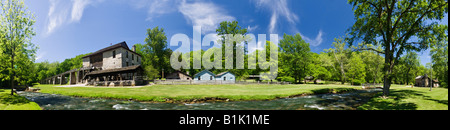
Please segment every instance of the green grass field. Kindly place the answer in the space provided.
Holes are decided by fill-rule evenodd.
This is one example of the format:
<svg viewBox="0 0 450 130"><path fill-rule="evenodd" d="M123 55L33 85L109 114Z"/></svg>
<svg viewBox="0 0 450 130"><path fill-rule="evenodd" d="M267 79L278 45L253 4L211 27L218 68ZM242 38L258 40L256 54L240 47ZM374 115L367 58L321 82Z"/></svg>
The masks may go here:
<svg viewBox="0 0 450 130"><path fill-rule="evenodd" d="M29 101L29 100L24 97L23 97L16 95L10 95L11 91L10 89L0 89L0 110L41 110L40 106L37 103Z"/></svg>
<svg viewBox="0 0 450 130"><path fill-rule="evenodd" d="M172 101L180 101L198 99L213 98L230 99L231 101L246 100L267 100L295 95L305 94L324 93L332 92L351 91L348 89L356 89L361 87L356 86L332 85L244 85L235 84L231 85L156 85L137 88L110 88L102 87L98 88L94 87L71 87L67 88L61 87L55 87L51 85L42 85L36 86L41 88L41 92L46 93L67 95L72 96L96 98L128 99L132 98L134 100L163 102L169 99Z"/></svg>
<svg viewBox="0 0 450 130"><path fill-rule="evenodd" d="M157 85L134 88L125 88L119 87L115 88L101 87L56 87L52 85L42 85L34 86L40 88L43 93L59 94L71 96L94 98L106 98L127 100L131 98L134 100L143 101L163 102L168 101L180 102L205 99L206 98L229 99L231 101L254 100L269 100L284 97L306 94L333 93L337 93L361 88L360 86L340 85L315 85L311 84L293 85L244 85L234 84L232 85ZM357 109L362 110L448 110L448 88L433 88L433 91L429 91L429 88L413 87L415 88L406 87L403 85L391 85L391 95L386 99L381 97L381 92L368 102ZM0 109L5 109L5 103L0 102ZM9 93L6 91L2 93Z"/></svg>
<svg viewBox="0 0 450 130"><path fill-rule="evenodd" d="M448 110L448 88L434 88L429 92L430 88L420 87L413 87L415 88L406 87L403 85L392 85L390 92L389 98L382 98L381 93L367 103L359 107L358 109L363 110Z"/></svg>

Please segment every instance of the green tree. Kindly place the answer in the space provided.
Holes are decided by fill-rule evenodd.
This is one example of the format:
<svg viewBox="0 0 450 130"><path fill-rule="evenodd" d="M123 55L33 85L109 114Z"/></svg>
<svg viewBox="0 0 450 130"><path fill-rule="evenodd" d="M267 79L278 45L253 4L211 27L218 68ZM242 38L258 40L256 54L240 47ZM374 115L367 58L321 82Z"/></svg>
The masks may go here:
<svg viewBox="0 0 450 130"><path fill-rule="evenodd" d="M420 63L418 54L414 52L408 52L406 55L400 58L400 64L403 64L405 68L406 69L401 71L405 72L403 74L404 78L404 82L405 84L409 84L411 80L411 77L409 77L411 70L421 65L420 64Z"/></svg>
<svg viewBox="0 0 450 130"><path fill-rule="evenodd" d="M363 61L360 56L361 55L356 52L352 52L352 56L349 61L350 63L348 67L348 75L351 81L352 85L359 85L363 83L365 83L366 70L365 65L363 62Z"/></svg>
<svg viewBox="0 0 450 130"><path fill-rule="evenodd" d="M365 64L366 68L366 79L365 77L366 82L372 81L370 82L372 83L378 83L382 82L382 69L383 59L385 59L381 56L375 51L369 50L365 50L360 53L362 59ZM376 48L377 50L381 50L380 46L377 47L373 47Z"/></svg>
<svg viewBox="0 0 450 130"><path fill-rule="evenodd" d="M172 50L167 47L167 38L163 28L156 27L152 29L147 29L147 36L145 39L145 44L140 47L139 46L139 51L141 51L142 57L142 63L144 67L144 69L149 69L145 72L156 72L150 69L156 69L157 71L158 72L162 72L163 68L166 74L171 72L173 71L170 65L170 55L172 54ZM152 74L146 73L148 74L146 75L154 75ZM153 67L146 67L148 66L152 65L151 66ZM159 73L157 77L160 77Z"/></svg>
<svg viewBox="0 0 450 130"><path fill-rule="evenodd" d="M447 36L447 41L438 42L436 45L437 46L432 47L430 53L431 53L432 61L433 65L432 66L434 71L437 71L434 74L439 80L442 87L448 88L448 38Z"/></svg>
<svg viewBox="0 0 450 130"><path fill-rule="evenodd" d="M2 10L0 19L3 32L2 36L5 42L1 45L3 53L4 57L5 64L9 64L9 68L8 66L10 76L9 77L10 81L11 89L14 89L15 81L20 84L28 83L26 81L22 81L28 78L30 71L33 67L31 67L34 61L35 54L37 49L33 43L31 43L31 39L35 34L32 26L33 26L35 22L34 17L27 9L24 4L23 0L1 0L1 6ZM13 94L13 91L10 92Z"/></svg>
<svg viewBox="0 0 450 130"><path fill-rule="evenodd" d="M247 72L242 69L238 69L237 64L238 64L237 55L237 50L244 50L243 54L246 54L246 50L245 45L239 44L239 43L243 42L246 44L248 40L245 36L247 32L247 28L242 28L238 23L238 21L222 21L216 31L217 35L221 37L220 38L218 42L222 45L222 66L223 70L221 71L229 71L235 74L236 74L237 78L242 78ZM232 58L234 59L229 59L233 64L233 69L226 69L226 62L230 56L234 57ZM227 46L233 49L233 54L228 56L225 54L227 54L226 50ZM235 40L230 44L226 44L227 39L228 40ZM232 38L226 35L230 35L234 38ZM244 61L245 63L245 59L248 57L244 57ZM247 64L246 65L244 62L244 69Z"/></svg>
<svg viewBox="0 0 450 130"><path fill-rule="evenodd" d="M148 58L152 57L152 55L148 53L143 52L145 51L148 52L148 50L143 50L145 49L143 48L148 46L139 43L137 44L135 44L136 49L136 53L140 54L142 56L141 63L142 63L141 65L144 70L144 74L146 75L148 79L154 79L158 78L159 74L160 71L153 67L152 60Z"/></svg>
<svg viewBox="0 0 450 130"><path fill-rule="evenodd" d="M331 72L325 67L329 67L328 63L327 65L327 62L330 62L328 58L322 56L316 53L311 53L312 62L310 65L309 63L310 75L314 77L314 83L318 83L315 81L318 79L325 80L329 80L331 77ZM323 58L325 59L322 59Z"/></svg>
<svg viewBox="0 0 450 130"><path fill-rule="evenodd" d="M311 54L312 53L310 50L309 43L306 43L298 33L293 36L285 34L284 33L283 38L280 42L279 46L281 49L281 56L280 54L283 64L283 69L287 72L289 76L294 78L296 83L303 78L309 73L308 70L309 63L310 65L312 61Z"/></svg>
<svg viewBox="0 0 450 130"><path fill-rule="evenodd" d="M346 48L346 43L347 41L343 38L335 38L333 44L332 42L332 46L335 48L331 48L325 51L331 54L334 60L334 62L338 67L335 68L339 68L340 76L341 83L344 84L346 80L346 74L348 63L348 54L350 53L350 49L348 48Z"/></svg>
<svg viewBox="0 0 450 130"><path fill-rule="evenodd" d="M371 44L376 45L380 44L384 50L379 52L385 54L385 60L383 70L383 75L384 82L383 95L388 96L392 78L392 73L395 65L398 64L400 56L405 52L410 51L420 51L428 49L433 43L444 40L445 32L448 32L448 25L442 25L435 21L430 20L440 20L444 18L444 14L448 13L448 2L444 0L390 0L351 0L347 1L353 6L354 13L356 21L352 27L348 30L350 35L349 40L350 46L355 40L362 39L364 44Z"/></svg>

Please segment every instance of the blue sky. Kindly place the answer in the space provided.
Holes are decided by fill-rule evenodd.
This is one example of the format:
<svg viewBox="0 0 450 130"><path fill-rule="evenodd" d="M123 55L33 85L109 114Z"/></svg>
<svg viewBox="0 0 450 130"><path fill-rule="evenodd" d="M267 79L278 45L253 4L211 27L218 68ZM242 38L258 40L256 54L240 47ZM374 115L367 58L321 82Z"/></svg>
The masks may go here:
<svg viewBox="0 0 450 130"><path fill-rule="evenodd" d="M35 30L37 34L31 41L39 47L36 63L47 60L51 62L56 61L61 62L65 59L74 57L78 55L96 51L100 49L125 40L130 47L137 43L143 43L146 36L146 29L158 26L164 28L169 42L172 36L179 33L185 34L192 39L193 31L193 26L202 26L202 35L213 33L221 21L237 20L240 26L247 28L252 34L279 34L279 38L285 33L290 35L300 33L305 41L309 43L312 51L318 53L331 47L334 38L345 35L345 31L354 23L354 17L351 5L347 4L347 0L219 0L179 0L175 1L169 0L25 0L26 4L36 17ZM430 62L429 50L419 53L422 64ZM447 18L442 22L448 24ZM178 47L170 47L175 50Z"/></svg>

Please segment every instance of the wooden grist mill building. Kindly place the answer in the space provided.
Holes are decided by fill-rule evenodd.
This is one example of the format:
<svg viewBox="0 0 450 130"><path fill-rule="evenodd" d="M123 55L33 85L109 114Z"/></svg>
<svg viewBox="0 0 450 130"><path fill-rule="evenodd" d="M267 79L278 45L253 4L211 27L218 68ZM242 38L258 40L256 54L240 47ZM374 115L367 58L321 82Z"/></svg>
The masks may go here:
<svg viewBox="0 0 450 130"><path fill-rule="evenodd" d="M69 84L81 84L97 86L133 86L143 84L143 78L142 80L143 70L141 66L141 62L142 58L140 54L136 53L135 46L130 50L126 42L125 41L99 50L95 52L83 57L83 67L81 68L72 70L46 79L44 82L48 84L56 84L54 83L64 84L66 83L65 79L65 75L69 73Z"/></svg>

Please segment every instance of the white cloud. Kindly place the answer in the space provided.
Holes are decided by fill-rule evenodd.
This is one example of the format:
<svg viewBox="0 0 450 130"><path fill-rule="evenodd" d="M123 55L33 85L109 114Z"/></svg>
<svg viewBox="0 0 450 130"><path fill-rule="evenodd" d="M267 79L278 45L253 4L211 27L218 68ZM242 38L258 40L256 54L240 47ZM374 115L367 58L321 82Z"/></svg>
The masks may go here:
<svg viewBox="0 0 450 130"><path fill-rule="evenodd" d="M270 22L268 26L268 32L272 34L277 33L277 26L279 22L280 18L283 18L290 24L292 31L296 32L301 34L302 38L312 46L319 46L323 41L323 33L321 29L318 34L315 39L314 39L307 37L301 33L296 28L296 24L299 20L299 17L289 9L287 0L254 0L255 3L257 8L265 10L269 10L271 14Z"/></svg>
<svg viewBox="0 0 450 130"><path fill-rule="evenodd" d="M256 4L256 7L265 10L270 10L272 14L269 26L269 33L275 33L278 20L282 15L291 25L295 26L296 22L300 21L299 20L298 16L293 13L288 7L288 5L287 0L255 0Z"/></svg>
<svg viewBox="0 0 450 130"><path fill-rule="evenodd" d="M226 14L226 10L225 10L211 2L199 1L188 1L184 0L180 1L166 0L132 0L130 3L134 8L141 9L143 8L148 9L147 14L148 15L146 19L151 21L155 18L161 16L159 15L167 14L175 12L179 12L185 17L189 24L191 24L194 26L202 26L202 35L210 32L214 32L218 25L223 21L230 21L235 20L235 18Z"/></svg>
<svg viewBox="0 0 450 130"><path fill-rule="evenodd" d="M63 25L75 22L79 22L81 19L85 10L86 6L101 2L104 0L74 0L70 1L62 0L49 0L50 4L49 8L49 12L47 16L48 19L47 24L46 35L49 35L55 31L55 30Z"/></svg>
<svg viewBox="0 0 450 130"><path fill-rule="evenodd" d="M81 20L83 13L84 10L87 5L91 3L90 2L89 0L72 0L73 4L71 16L71 21L73 22L77 22Z"/></svg>
<svg viewBox="0 0 450 130"><path fill-rule="evenodd" d="M46 52L41 52L43 53L39 53L36 57L35 59L36 61L42 59L43 57L44 56L48 53Z"/></svg>
<svg viewBox="0 0 450 130"><path fill-rule="evenodd" d="M247 27L247 32L252 32L259 28L259 26L257 25L252 27L250 26Z"/></svg>
<svg viewBox="0 0 450 130"><path fill-rule="evenodd" d="M315 47L320 45L323 41L322 34L323 36L323 33L321 29L315 39L311 39L308 37L307 37L300 33L300 34L305 41L305 42L310 43L310 45Z"/></svg>
<svg viewBox="0 0 450 130"><path fill-rule="evenodd" d="M146 20L152 21L155 18L163 14L165 14L175 12L177 11L176 4L177 6L180 2L181 1L169 0L133 0L129 3L133 6L138 9L145 8L149 9L147 11L148 15Z"/></svg>
<svg viewBox="0 0 450 130"><path fill-rule="evenodd" d="M205 34L209 32L214 32L218 25L223 21L231 21L236 19L232 16L227 15L225 10L219 7L212 3L202 2L187 3L186 1L182 1L178 7L178 11L182 13L189 22L194 26L202 26L202 34Z"/></svg>
<svg viewBox="0 0 450 130"><path fill-rule="evenodd" d="M50 4L48 16L48 22L46 34L51 34L56 28L60 26L66 21L68 12L69 12L68 8L71 6L59 0L49 0Z"/></svg>

